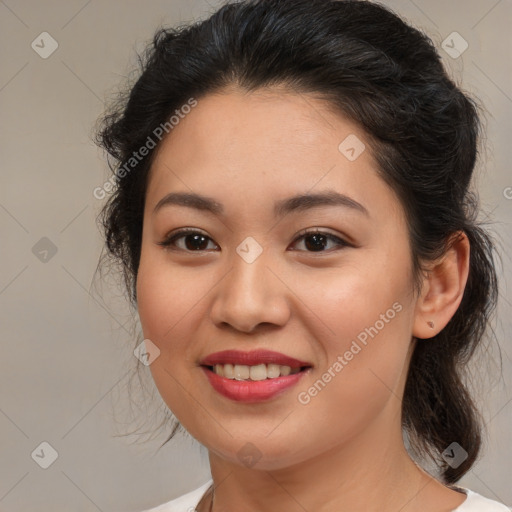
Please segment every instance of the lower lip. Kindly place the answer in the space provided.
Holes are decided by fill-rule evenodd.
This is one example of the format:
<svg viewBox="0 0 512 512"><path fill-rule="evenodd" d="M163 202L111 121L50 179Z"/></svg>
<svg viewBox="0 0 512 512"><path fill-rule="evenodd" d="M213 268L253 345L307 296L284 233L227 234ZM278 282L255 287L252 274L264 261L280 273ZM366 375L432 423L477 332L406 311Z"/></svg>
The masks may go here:
<svg viewBox="0 0 512 512"><path fill-rule="evenodd" d="M301 379L304 374L308 373L309 368L292 375L284 376L272 379L267 379L259 381L241 381L222 377L203 365L202 369L214 389L223 396L236 401L248 403L263 402L280 394L295 385Z"/></svg>

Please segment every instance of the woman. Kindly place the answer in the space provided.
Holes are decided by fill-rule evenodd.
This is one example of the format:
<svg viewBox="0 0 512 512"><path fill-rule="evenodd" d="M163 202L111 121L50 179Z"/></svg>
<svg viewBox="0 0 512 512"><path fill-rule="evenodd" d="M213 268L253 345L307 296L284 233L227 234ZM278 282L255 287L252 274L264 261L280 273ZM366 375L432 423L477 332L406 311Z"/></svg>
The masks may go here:
<svg viewBox="0 0 512 512"><path fill-rule="evenodd" d="M357 1L299 0L261 0L226 4L207 20L179 29L160 29L143 58L141 77L105 119L97 139L110 155L116 189L101 213L109 254L121 263L132 302L139 313L144 339L139 358L148 366L163 400L186 431L208 449L212 479L199 488L152 511L377 511L381 512L506 511L505 506L454 484L474 465L482 442L479 415L463 382L463 368L480 343L496 303L497 285L491 238L476 222L477 204L469 189L476 156L480 128L476 105L448 77L430 40L381 5ZM431 475L417 462L434 461L438 474Z"/></svg>

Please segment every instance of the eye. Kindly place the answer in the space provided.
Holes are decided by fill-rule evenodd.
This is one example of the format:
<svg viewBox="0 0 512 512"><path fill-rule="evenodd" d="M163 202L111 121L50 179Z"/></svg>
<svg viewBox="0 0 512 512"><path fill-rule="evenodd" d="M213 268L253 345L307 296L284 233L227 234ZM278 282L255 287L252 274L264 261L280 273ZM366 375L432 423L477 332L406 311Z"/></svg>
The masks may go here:
<svg viewBox="0 0 512 512"><path fill-rule="evenodd" d="M324 251L325 247L330 242L332 242L339 247L348 247L351 245L342 239L330 233L317 229L313 230L305 230L301 232L294 242L294 244L298 241L302 240L305 242L305 246L308 250L305 252L332 252L330 251Z"/></svg>
<svg viewBox="0 0 512 512"><path fill-rule="evenodd" d="M202 252L206 249L211 238L197 230L192 228L185 228L169 235L162 241L156 244L170 250L180 250L190 252ZM317 229L313 230L303 230L291 245L295 245L300 239L305 241L306 252L326 252L325 247L330 242L341 248L350 246L350 244L342 239L330 233ZM176 241L184 241L184 246L179 246Z"/></svg>
<svg viewBox="0 0 512 512"><path fill-rule="evenodd" d="M199 231L189 228L187 229L182 229L175 233L173 233L157 244L169 250L180 250L192 252L199 252L204 250L208 244L207 242L210 238ZM176 241L183 238L185 247L176 247Z"/></svg>

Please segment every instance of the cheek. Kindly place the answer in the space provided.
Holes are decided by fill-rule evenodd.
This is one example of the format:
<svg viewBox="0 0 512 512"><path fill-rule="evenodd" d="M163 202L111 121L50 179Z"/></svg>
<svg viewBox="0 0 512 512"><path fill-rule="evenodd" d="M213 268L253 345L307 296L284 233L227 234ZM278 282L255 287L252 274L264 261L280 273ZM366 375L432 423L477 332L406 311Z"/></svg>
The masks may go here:
<svg viewBox="0 0 512 512"><path fill-rule="evenodd" d="M198 269L172 266L158 255L142 253L137 279L137 306L144 337L156 345L160 349L160 354L149 367L156 386L165 403L187 428L194 430L194 421L190 424L189 418L201 417L201 410L195 410L196 401L190 399L190 391L193 395L200 368L196 366L197 346L193 342L200 322L205 313L201 298L205 298L213 284L203 279L198 279Z"/></svg>
<svg viewBox="0 0 512 512"><path fill-rule="evenodd" d="M376 415L394 395L400 396L400 383L407 369L409 351L412 313L406 272L392 261L385 262L381 254L379 266L374 263L366 265L362 260L352 267L337 272L336 277L323 281L324 287L313 288L308 305L319 313L320 324L329 327L321 331L328 334L316 340L325 356L314 380L308 382L309 387L303 386L299 391L303 393L299 402L323 417L327 415L333 425L340 425L340 418L344 418L341 423L350 431L354 428L354 433L370 418ZM326 408L327 403L334 405Z"/></svg>
<svg viewBox="0 0 512 512"><path fill-rule="evenodd" d="M330 352L342 353L350 348L352 340L357 340L362 347L376 335L376 339L397 339L397 330L409 317L405 312L410 306L407 277L402 268L393 268L392 264L385 264L381 254L379 258L367 258L344 266L328 273L320 279L312 277L308 287L308 292L303 298L310 308L317 313L318 322L327 327L328 336L322 340ZM380 265L374 262L381 261Z"/></svg>
<svg viewBox="0 0 512 512"><path fill-rule="evenodd" d="M179 340L183 338L178 333L184 329L190 328L191 319L200 307L200 298L205 296L208 290L208 284L198 279L193 269L181 269L166 262L162 262L160 255L146 257L142 255L137 278L137 305L144 336L151 339L164 350L170 343L179 345Z"/></svg>
<svg viewBox="0 0 512 512"><path fill-rule="evenodd" d="M409 345L408 341L408 313L405 308L398 311L392 308L366 309L365 314L360 311L358 316L338 314L336 326L341 335L325 340L326 346L327 362L315 371L315 378L311 379L297 391L297 402L303 407L304 429L303 434L305 438L318 436L318 430L324 429L325 443L334 442L339 439L348 440L360 434L362 429L373 422L389 408L396 411L393 415L399 413L401 406L401 390L407 370ZM387 323L379 317L381 312L386 315ZM388 306L388 301L384 300L382 306Z"/></svg>

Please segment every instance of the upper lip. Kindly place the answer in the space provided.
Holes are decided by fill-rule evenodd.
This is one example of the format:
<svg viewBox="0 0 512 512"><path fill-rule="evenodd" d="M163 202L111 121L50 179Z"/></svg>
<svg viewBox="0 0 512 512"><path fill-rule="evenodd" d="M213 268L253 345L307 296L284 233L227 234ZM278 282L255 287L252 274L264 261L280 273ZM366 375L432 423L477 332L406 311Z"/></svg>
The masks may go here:
<svg viewBox="0 0 512 512"><path fill-rule="evenodd" d="M213 366L217 364L226 364L254 366L261 364L278 364L284 366L288 366L292 368L308 367L312 365L281 353L267 350L254 350L249 352L234 350L227 350L210 354L201 360L200 364L204 366Z"/></svg>

